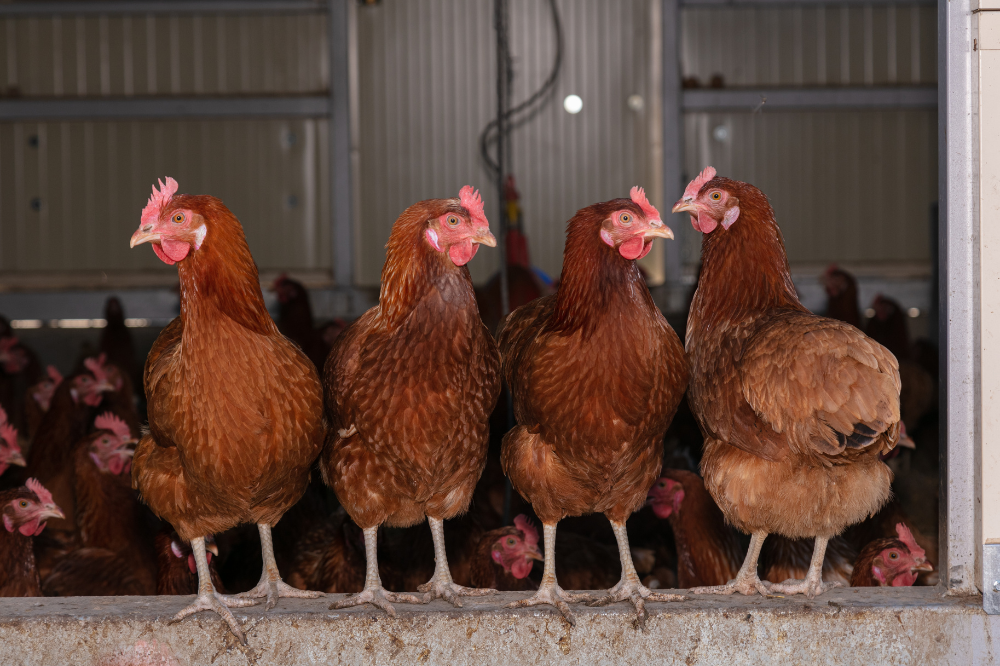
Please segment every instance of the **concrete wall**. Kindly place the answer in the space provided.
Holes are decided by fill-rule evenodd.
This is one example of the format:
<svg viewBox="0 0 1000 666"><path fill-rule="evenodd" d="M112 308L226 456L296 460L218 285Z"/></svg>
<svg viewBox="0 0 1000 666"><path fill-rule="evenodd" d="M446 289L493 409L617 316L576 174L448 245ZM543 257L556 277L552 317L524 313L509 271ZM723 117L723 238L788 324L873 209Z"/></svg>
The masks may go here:
<svg viewBox="0 0 1000 666"><path fill-rule="evenodd" d="M651 604L647 634L633 627L631 607L621 603L604 609L576 608L577 626L571 627L549 608L506 610L501 605L524 595L510 592L482 600L465 599L463 609L454 609L439 600L421 608L398 604L396 620L368 608L330 611L326 608L337 595L317 600L283 600L268 614L258 609L233 609L247 629L249 645L242 647L218 618L206 612L170 625L169 618L192 598L188 597L128 598L0 599L0 666L47 664L211 664L215 666L291 664L559 664L855 664L867 666L900 664L967 665L995 663L1000 637L1000 618L984 615L979 598L945 597L939 588L872 590L854 588L830 592L817 599L706 598L670 604Z"/></svg>

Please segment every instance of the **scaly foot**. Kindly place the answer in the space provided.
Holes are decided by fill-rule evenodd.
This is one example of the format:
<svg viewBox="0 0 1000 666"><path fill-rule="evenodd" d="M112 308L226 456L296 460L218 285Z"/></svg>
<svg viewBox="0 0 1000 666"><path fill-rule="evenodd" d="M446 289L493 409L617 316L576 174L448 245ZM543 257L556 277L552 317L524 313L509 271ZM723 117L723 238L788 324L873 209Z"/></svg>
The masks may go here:
<svg viewBox="0 0 1000 666"><path fill-rule="evenodd" d="M380 586L367 587L361 592L345 599L334 603L329 606L329 610L351 607L369 603L383 610L392 617L396 617L396 613L391 603L407 603L424 604L426 600L410 594L389 592Z"/></svg>
<svg viewBox="0 0 1000 666"><path fill-rule="evenodd" d="M815 580L807 576L807 578L802 580L796 579L790 579L778 584L769 584L768 587L772 594L784 594L789 595L802 594L811 599L819 595L832 588L841 587L842 583L838 581L826 583L821 580Z"/></svg>
<svg viewBox="0 0 1000 666"><path fill-rule="evenodd" d="M730 595L736 592L749 596L758 593L763 596L768 596L771 584L761 581L756 573L744 576L742 573L737 578L730 581L726 585L698 587L690 590L693 594L713 594Z"/></svg>
<svg viewBox="0 0 1000 666"><path fill-rule="evenodd" d="M262 579L254 589L237 594L236 597L242 599L255 599L266 598L264 609L269 610L275 607L279 598L317 598L323 595L319 592L297 589L285 583L280 579L274 580Z"/></svg>
<svg viewBox="0 0 1000 666"><path fill-rule="evenodd" d="M594 595L587 595L591 598L586 605L591 606L604 606L614 603L629 600L635 607L637 611L637 619L642 630L646 632L646 620L648 616L645 606L645 600L666 602L687 600L684 595L659 593L654 593L643 585L637 580L627 580L623 578L619 583L609 590L605 595L594 598Z"/></svg>
<svg viewBox="0 0 1000 666"><path fill-rule="evenodd" d="M436 577L427 583L418 586L418 591L425 593L425 603L438 598L442 598L458 607L463 607L459 597L464 596L484 596L497 593L496 589L482 588L471 588L457 584L450 580L441 580Z"/></svg>
<svg viewBox="0 0 1000 666"><path fill-rule="evenodd" d="M570 624L575 626L575 617L569 608L567 602L589 601L591 595L584 593L568 593L556 584L552 583L547 584L543 584L534 595L528 598L507 604L507 608L518 608L546 604L556 607Z"/></svg>
<svg viewBox="0 0 1000 666"><path fill-rule="evenodd" d="M243 645L247 645L247 640L240 624L229 610L229 607L246 607L256 605L258 601L250 599L221 595L213 591L209 594L199 594L193 603L176 614L170 623L178 622L188 616L203 611L214 611L224 620Z"/></svg>

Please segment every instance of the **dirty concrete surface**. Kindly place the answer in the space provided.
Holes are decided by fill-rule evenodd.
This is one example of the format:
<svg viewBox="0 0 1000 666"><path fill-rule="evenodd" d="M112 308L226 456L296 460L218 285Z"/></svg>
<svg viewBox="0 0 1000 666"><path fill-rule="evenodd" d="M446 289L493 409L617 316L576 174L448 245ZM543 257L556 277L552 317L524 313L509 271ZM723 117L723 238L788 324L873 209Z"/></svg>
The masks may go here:
<svg viewBox="0 0 1000 666"><path fill-rule="evenodd" d="M502 607L525 593L504 593L483 599L465 598L461 609L437 600L425 606L396 605L397 619L369 607L330 611L329 604L345 595L329 595L317 600L281 599L277 608L265 613L260 607L232 610L244 625L250 645L242 647L217 616L204 612L171 625L171 616L191 601L191 597L105 597L0 599L0 666L27 666L36 664L175 665L411 664L629 664L879 664L993 664L999 655L1000 618L983 614L980 597L948 597L942 588L856 589L833 590L814 600L799 598L690 597L688 602L649 604L648 633L636 629L632 607L623 603L599 609L574 604L578 624L572 628L549 606L514 610Z"/></svg>

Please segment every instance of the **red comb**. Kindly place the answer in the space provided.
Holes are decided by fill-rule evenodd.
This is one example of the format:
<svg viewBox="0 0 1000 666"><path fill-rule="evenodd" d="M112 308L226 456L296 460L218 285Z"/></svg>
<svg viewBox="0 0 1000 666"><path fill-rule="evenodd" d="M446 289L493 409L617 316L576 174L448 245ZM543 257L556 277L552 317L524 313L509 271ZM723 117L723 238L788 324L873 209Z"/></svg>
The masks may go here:
<svg viewBox="0 0 1000 666"><path fill-rule="evenodd" d="M471 186L467 185L461 188L459 197L461 206L467 210L472 218L474 227L487 227L488 229L489 224L484 212L484 205L478 191Z"/></svg>
<svg viewBox="0 0 1000 666"><path fill-rule="evenodd" d="M17 430L11 423L4 422L0 424L0 439L6 441L8 449L17 452L21 451L20 450L17 440Z"/></svg>
<svg viewBox="0 0 1000 666"><path fill-rule="evenodd" d="M94 424L96 429L103 430L107 430L112 432L121 439L131 439L131 432L127 424L120 418L116 415L110 412L106 412L96 417Z"/></svg>
<svg viewBox="0 0 1000 666"><path fill-rule="evenodd" d="M697 196L704 184L713 179L716 175L716 171L714 167L708 166L693 180L691 181L685 189L682 198L693 198Z"/></svg>
<svg viewBox="0 0 1000 666"><path fill-rule="evenodd" d="M926 552L916 542L909 528L903 523L897 523L896 528L897 533L900 539L909 549L912 555L916 558L926 558Z"/></svg>
<svg viewBox="0 0 1000 666"><path fill-rule="evenodd" d="M156 222L163 209L169 202L173 195L177 192L178 184L172 177L166 177L166 183L159 179L159 192L154 184L151 195L141 214L141 220L142 224L146 224Z"/></svg>
<svg viewBox="0 0 1000 666"><path fill-rule="evenodd" d="M537 545L539 538L537 530L530 520L525 515L521 514L514 518L514 526L524 534L525 543L532 546Z"/></svg>
<svg viewBox="0 0 1000 666"><path fill-rule="evenodd" d="M95 379L99 381L103 380L107 381L107 373L104 367L105 354L101 353L97 358L92 357L84 360L85 367L94 375Z"/></svg>
<svg viewBox="0 0 1000 666"><path fill-rule="evenodd" d="M643 188L637 186L631 187L630 197L642 210L648 219L660 219L660 215L658 211L653 205L648 202Z"/></svg>
<svg viewBox="0 0 1000 666"><path fill-rule="evenodd" d="M50 492L35 478L29 478L26 482L26 487L38 497L39 501L43 504L54 504L53 498Z"/></svg>
<svg viewBox="0 0 1000 666"><path fill-rule="evenodd" d="M57 387L61 383L63 378L55 366L49 365L47 368L47 372L49 377L54 383Z"/></svg>

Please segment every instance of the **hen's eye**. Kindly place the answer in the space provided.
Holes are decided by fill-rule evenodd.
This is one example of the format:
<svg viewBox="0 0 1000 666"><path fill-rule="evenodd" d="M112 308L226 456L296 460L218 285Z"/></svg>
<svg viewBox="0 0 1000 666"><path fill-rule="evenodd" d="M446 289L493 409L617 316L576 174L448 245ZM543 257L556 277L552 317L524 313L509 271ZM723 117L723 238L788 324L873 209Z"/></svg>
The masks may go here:
<svg viewBox="0 0 1000 666"><path fill-rule="evenodd" d="M620 222L624 225L629 225L632 221L632 216L627 213L622 213L620 216Z"/></svg>
<svg viewBox="0 0 1000 666"><path fill-rule="evenodd" d="M721 193L717 192L715 192L711 194L711 199L717 201L721 199Z"/></svg>
<svg viewBox="0 0 1000 666"><path fill-rule="evenodd" d="M515 541L512 537L509 537L507 540L507 545L510 546L514 546L516 542Z"/></svg>
<svg viewBox="0 0 1000 666"><path fill-rule="evenodd" d="M19 504L21 508L27 508L28 506L28 502L24 500L21 500Z"/></svg>
<svg viewBox="0 0 1000 666"><path fill-rule="evenodd" d="M459 223L459 218L456 217L458 216L451 215L447 217L447 221L448 225L454 227L458 225Z"/></svg>
<svg viewBox="0 0 1000 666"><path fill-rule="evenodd" d="M894 560L897 559L898 559L899 555L897 552L894 551L890 553L890 559Z"/></svg>
<svg viewBox="0 0 1000 666"><path fill-rule="evenodd" d="M184 220L184 216L182 213L178 213L173 216L173 222L178 223L182 223Z"/></svg>

